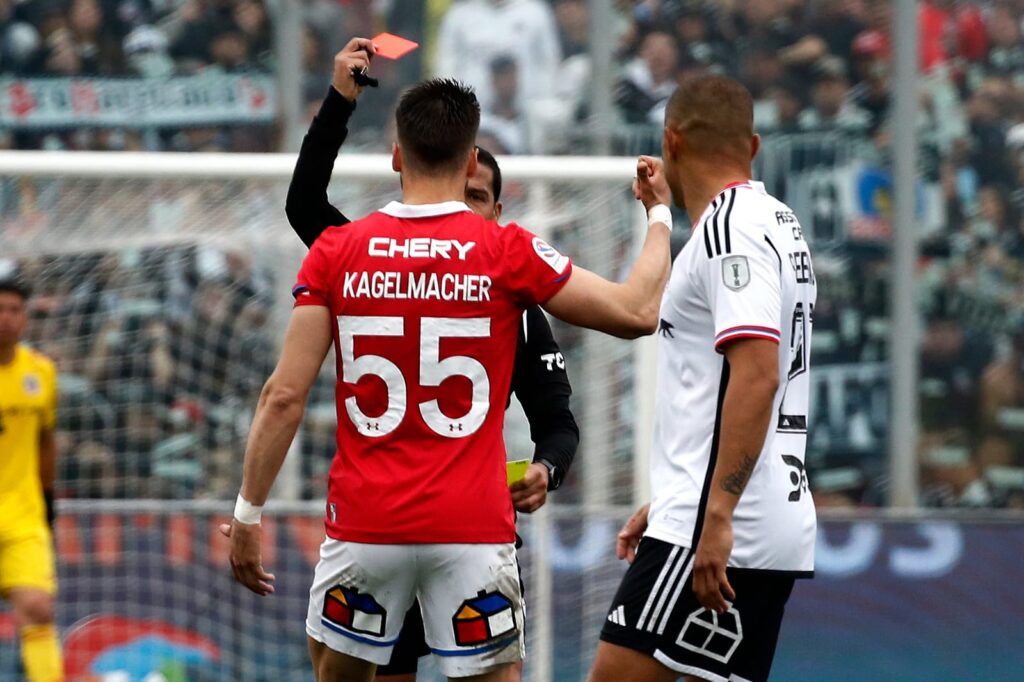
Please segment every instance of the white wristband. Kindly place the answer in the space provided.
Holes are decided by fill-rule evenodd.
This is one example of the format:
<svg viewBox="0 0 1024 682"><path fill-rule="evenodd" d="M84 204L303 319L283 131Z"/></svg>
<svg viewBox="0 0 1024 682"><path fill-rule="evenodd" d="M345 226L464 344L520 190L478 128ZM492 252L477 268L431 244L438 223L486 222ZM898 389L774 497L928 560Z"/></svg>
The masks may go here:
<svg viewBox="0 0 1024 682"><path fill-rule="evenodd" d="M247 501L239 493L234 510L234 518L240 523L248 525L260 524L263 508L263 506L259 506L253 505Z"/></svg>
<svg viewBox="0 0 1024 682"><path fill-rule="evenodd" d="M658 204L648 209L648 221L649 227L655 223L663 223L671 232L673 228L672 216L670 208L664 204Z"/></svg>

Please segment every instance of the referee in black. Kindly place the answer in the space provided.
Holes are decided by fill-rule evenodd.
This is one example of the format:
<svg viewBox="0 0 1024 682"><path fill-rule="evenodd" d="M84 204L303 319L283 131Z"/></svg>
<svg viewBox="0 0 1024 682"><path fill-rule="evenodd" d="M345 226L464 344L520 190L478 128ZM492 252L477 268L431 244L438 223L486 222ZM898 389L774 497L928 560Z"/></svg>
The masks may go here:
<svg viewBox="0 0 1024 682"><path fill-rule="evenodd" d="M559 487L574 458L579 443L579 430L569 405L571 389L563 358L546 317L538 306L526 310L519 334L511 387L528 419L535 452L525 479L513 485L510 492L517 512L531 513L545 504L547 492ZM325 229L351 222L327 199L327 190L336 157L347 135L347 125L363 87L356 82L352 72L367 68L373 51L371 41L356 38L335 56L333 82L303 141L287 195L286 213L291 226L307 246L311 246ZM377 679L389 682L414 682L418 659L431 652L425 641L419 605L415 603L407 615L390 663L377 669ZM499 165L490 153L478 147L479 171L467 181L466 202L473 211L490 220L500 219L502 208L500 200L502 181ZM513 679L518 682L522 673L521 663Z"/></svg>

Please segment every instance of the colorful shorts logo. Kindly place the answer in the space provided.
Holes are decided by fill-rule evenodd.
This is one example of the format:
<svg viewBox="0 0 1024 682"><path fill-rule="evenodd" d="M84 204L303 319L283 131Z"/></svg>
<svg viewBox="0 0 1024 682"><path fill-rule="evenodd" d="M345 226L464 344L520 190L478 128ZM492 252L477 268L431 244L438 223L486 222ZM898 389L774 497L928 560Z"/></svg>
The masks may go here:
<svg viewBox="0 0 1024 682"><path fill-rule="evenodd" d="M476 597L463 602L452 619L456 643L460 646L476 646L515 632L516 626L512 602L500 592L486 593L482 591Z"/></svg>
<svg viewBox="0 0 1024 682"><path fill-rule="evenodd" d="M323 615L325 619L350 631L380 637L384 634L386 619L386 611L370 594L360 594L355 588L338 585L328 590L324 600Z"/></svg>

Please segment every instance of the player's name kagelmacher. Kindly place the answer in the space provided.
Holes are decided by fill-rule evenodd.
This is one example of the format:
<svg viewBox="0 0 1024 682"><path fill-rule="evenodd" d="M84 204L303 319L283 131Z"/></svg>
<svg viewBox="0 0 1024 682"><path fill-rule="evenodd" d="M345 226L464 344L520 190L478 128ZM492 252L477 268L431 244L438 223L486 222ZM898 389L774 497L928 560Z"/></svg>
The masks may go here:
<svg viewBox="0 0 1024 682"><path fill-rule="evenodd" d="M392 300L430 300L472 302L484 302L491 301L489 291L493 281L486 275L446 273L418 273L387 271L368 272L347 272L344 277L343 296L349 299L366 298Z"/></svg>

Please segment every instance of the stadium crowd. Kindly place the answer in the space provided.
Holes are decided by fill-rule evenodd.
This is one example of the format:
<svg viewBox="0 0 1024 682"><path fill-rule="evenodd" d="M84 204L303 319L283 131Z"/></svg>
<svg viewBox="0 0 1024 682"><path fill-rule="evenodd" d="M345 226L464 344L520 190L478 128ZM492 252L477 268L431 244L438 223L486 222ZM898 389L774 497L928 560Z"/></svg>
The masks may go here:
<svg viewBox="0 0 1024 682"><path fill-rule="evenodd" d="M815 322L815 367L820 376L819 409L833 417L816 423L808 459L820 505L880 504L884 501L887 405L884 360L891 321L887 317L889 175L892 74L891 2L887 0L646 0L617 3L614 37L615 152L629 154L657 151L665 101L681 78L704 71L738 76L754 94L757 126L767 139L759 170L771 190L796 208L815 247L820 293ZM1024 216L1024 5L1020 0L926 1L921 3L921 237L925 327L921 365L923 494L928 504L944 506L1024 506ZM222 495L235 484L195 465L201 448L214 453L208 461L233 461L243 429L228 405L249 405L266 368L271 340L260 330L270 308L269 281L249 261L229 254L174 247L134 256L103 254L24 264L29 273L73 270L82 276L39 279L33 334L69 374L83 379L79 399L89 403L87 386L119 387L110 408L87 406L124 436L116 444L76 434L103 430L65 422L67 495L171 494L167 486L185 485L194 494ZM587 0L457 0L448 4L407 1L337 3L317 0L306 4L305 95L311 116L324 92L337 36L391 29L425 45L400 62L374 64L383 85L360 102L349 146L361 151L383 151L391 142L383 126L402 84L431 73L455 74L478 89L484 109L480 143L498 153L586 153L591 74ZM100 0L0 2L0 72L21 77L133 75L154 76L211 70L273 71L270 16L261 0L189 0L183 3ZM3 144L16 147L141 148L151 143L136 130L29 133L5 130ZM161 132L158 147L185 150L265 150L274 136L203 127ZM26 183L4 186L0 236L46 205L25 200ZM137 285L153 292L127 298L106 289L111 281L121 289L140 271L151 273ZM69 337L89 344L59 343L49 329L67 329L77 319L97 319L96 328L72 330ZM101 489L105 480L130 481L129 470L139 479L116 490ZM78 313L95 308L110 311L105 317ZM145 467L136 464L141 451L152 452Z"/></svg>

